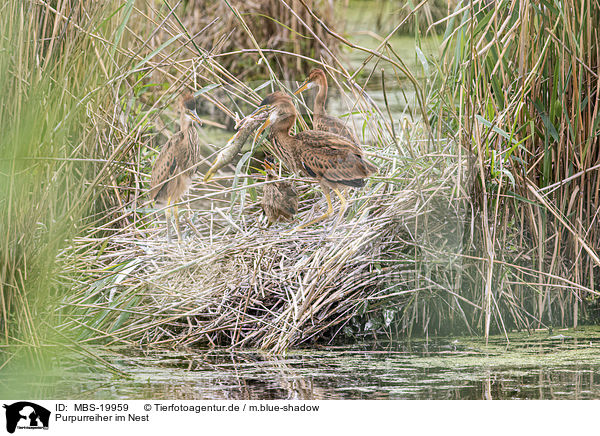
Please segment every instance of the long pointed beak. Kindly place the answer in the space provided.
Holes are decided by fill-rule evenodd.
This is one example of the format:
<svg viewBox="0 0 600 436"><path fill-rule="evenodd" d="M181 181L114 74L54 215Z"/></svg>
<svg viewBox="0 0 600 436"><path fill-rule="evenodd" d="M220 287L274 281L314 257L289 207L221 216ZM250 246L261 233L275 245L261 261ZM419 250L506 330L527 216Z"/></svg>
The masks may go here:
<svg viewBox="0 0 600 436"><path fill-rule="evenodd" d="M307 80L292 94L297 95L309 88L311 81Z"/></svg>
<svg viewBox="0 0 600 436"><path fill-rule="evenodd" d="M270 110L272 106L270 105L263 105L265 106L260 106L254 111L249 115L245 118L251 118L265 111L266 110Z"/></svg>
<svg viewBox="0 0 600 436"><path fill-rule="evenodd" d="M215 162L212 166L206 173L203 180L205 183L209 182L217 171L218 170L217 167L218 164L215 160Z"/></svg>
<svg viewBox="0 0 600 436"><path fill-rule="evenodd" d="M255 143L256 141L260 136L261 134L271 123L269 118L267 118L267 119L259 129L255 135L254 139Z"/></svg>
<svg viewBox="0 0 600 436"><path fill-rule="evenodd" d="M209 169L206 173L203 180L205 183L210 181L214 175L224 164L222 154L220 153L215 160Z"/></svg>
<svg viewBox="0 0 600 436"><path fill-rule="evenodd" d="M266 171L267 170L272 170L274 169L273 165L272 165L266 160L263 161L263 165Z"/></svg>
<svg viewBox="0 0 600 436"><path fill-rule="evenodd" d="M199 117L195 109L191 110L187 110L189 111L187 112L190 116L191 117L197 122L201 125L203 124L202 120Z"/></svg>

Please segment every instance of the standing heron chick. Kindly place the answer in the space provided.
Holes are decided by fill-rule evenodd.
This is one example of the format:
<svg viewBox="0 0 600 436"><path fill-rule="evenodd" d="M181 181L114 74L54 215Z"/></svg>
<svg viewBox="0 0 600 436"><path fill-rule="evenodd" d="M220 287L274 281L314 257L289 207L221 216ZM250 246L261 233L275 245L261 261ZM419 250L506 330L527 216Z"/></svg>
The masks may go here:
<svg viewBox="0 0 600 436"><path fill-rule="evenodd" d="M324 71L320 69L313 69L309 74L307 78L304 82L294 93L295 96L306 90L317 86L317 92L314 103L313 116L313 125L314 129L337 134L347 139L355 144L359 143L358 139L348 124L335 117L326 114L325 109L325 104L327 97L328 87L327 78Z"/></svg>
<svg viewBox="0 0 600 436"><path fill-rule="evenodd" d="M170 217L170 205L178 202L188 190L191 184L193 175L197 172L197 164L200 158L200 150L198 134L194 126L194 121L201 123L196 111L196 102L191 92L184 92L178 101L178 108L180 115L180 131L173 135L162 148L152 170L150 188L150 196L160 208L167 206L165 212L167 231L167 239L171 243L171 237L169 225ZM175 226L178 239L181 242L181 235L179 227L178 208L175 205Z"/></svg>
<svg viewBox="0 0 600 436"><path fill-rule="evenodd" d="M346 201L339 189L347 186L356 188L364 186L366 178L377 170L376 166L366 160L360 146L337 134L323 131L309 130L293 135L289 134L297 118L297 112L290 96L280 92L274 92L266 97L261 104L269 111L269 117L256 133L257 138L269 125L271 126L272 148L273 153L292 171L305 174L317 180L320 185L327 200L328 208L325 214L305 224L298 226L295 230L304 228L329 217L334 212L330 197L330 190L334 191L341 201L340 217L344 214Z"/></svg>
<svg viewBox="0 0 600 436"><path fill-rule="evenodd" d="M275 168L266 159L264 165L266 172L266 183L263 189L263 196L261 204L263 210L269 221L269 226L279 219L289 220L298 212L298 204L297 191L291 182L280 180Z"/></svg>

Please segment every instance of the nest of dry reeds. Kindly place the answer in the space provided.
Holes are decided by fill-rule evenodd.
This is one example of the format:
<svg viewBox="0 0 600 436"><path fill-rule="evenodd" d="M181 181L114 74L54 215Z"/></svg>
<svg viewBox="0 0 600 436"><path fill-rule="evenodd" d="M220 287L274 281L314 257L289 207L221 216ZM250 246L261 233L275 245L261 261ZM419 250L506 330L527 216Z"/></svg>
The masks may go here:
<svg viewBox="0 0 600 436"><path fill-rule="evenodd" d="M328 342L354 334L372 334L390 327L393 318L420 317L423 312L403 311L412 303L416 292L446 292L438 279L432 280L432 270L441 266L445 273L456 270L455 262L461 250L462 234L453 234L463 221L446 198L457 166L429 168L431 179L423 178L402 184L395 177L405 171L391 166L392 160L382 164L380 175L362 190L351 193L352 202L343 219L333 218L320 226L289 235L283 233L298 223L279 223L266 229L259 206L249 199L224 209L217 200L208 208L192 210L182 219L185 241L179 244L166 245L164 222L155 223L143 231L139 227L110 238L87 254L106 266L93 282L86 282L68 302L73 318L67 324L80 331L83 324L86 339L107 338L112 341L145 345L257 347L278 353L290 347L316 342ZM326 206L322 196L311 184L300 183L301 203L300 220L308 220ZM419 258L426 258L430 268L418 273L416 251ZM225 193L235 194L237 188L226 188ZM79 242L89 247L91 239ZM421 248L430 247L426 255Z"/></svg>

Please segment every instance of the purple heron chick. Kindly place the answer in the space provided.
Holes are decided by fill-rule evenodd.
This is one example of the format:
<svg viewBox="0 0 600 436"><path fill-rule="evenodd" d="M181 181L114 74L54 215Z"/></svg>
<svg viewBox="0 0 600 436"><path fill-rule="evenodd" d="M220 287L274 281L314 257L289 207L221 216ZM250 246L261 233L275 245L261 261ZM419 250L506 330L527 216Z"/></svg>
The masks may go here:
<svg viewBox="0 0 600 436"><path fill-rule="evenodd" d="M289 132L296 122L297 112L290 96L280 92L275 92L265 98L256 112L267 109L270 113L269 117L256 133L257 138L267 126L271 125L272 153L292 171L305 174L317 180L321 187L328 203L328 208L325 214L305 224L298 226L295 230L304 228L329 217L334 212L330 197L330 190L334 191L341 201L341 209L340 216L344 213L346 201L339 189L345 187L360 187L364 186L366 178L377 170L376 166L366 160L360 147L342 136L325 131L309 130L293 135Z"/></svg>
<svg viewBox="0 0 600 436"><path fill-rule="evenodd" d="M279 219L289 220L298 212L298 204L297 191L291 182L279 180L276 170L268 160L265 160L264 165L266 172L266 183L263 189L263 196L261 204L263 210L269 221L269 226Z"/></svg>
<svg viewBox="0 0 600 436"><path fill-rule="evenodd" d="M314 103L313 116L313 126L314 130L320 130L337 134L346 138L355 144L359 143L358 139L347 123L343 122L338 118L326 114L325 109L325 103L327 98L328 86L326 75L322 69L312 69L304 82L294 93L294 96L308 89L317 87L317 92Z"/></svg>
<svg viewBox="0 0 600 436"><path fill-rule="evenodd" d="M197 164L200 158L200 150L198 134L194 125L194 121L201 123L196 111L195 99L191 93L186 92L179 98L178 107L180 115L180 130L169 139L160 152L152 170L150 188L150 198L155 201L157 206L161 208L167 206L165 212L167 231L167 239L171 243L171 237L169 225L170 215L170 205L179 201L190 187L193 175L197 172ZM174 206L175 226L179 241L181 241L181 235L179 230L178 207Z"/></svg>

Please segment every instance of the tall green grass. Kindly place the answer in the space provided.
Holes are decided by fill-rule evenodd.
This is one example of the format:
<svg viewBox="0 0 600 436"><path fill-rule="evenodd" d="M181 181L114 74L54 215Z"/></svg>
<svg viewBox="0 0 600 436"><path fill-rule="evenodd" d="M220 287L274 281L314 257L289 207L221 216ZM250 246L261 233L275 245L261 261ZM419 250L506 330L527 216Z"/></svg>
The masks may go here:
<svg viewBox="0 0 600 436"><path fill-rule="evenodd" d="M25 345L24 350L36 352L53 337L54 309L69 288L63 280L61 268L56 261L59 251L70 245L72 237L77 234L84 234L98 205L94 181L101 177L104 159L103 149L98 142L99 121L108 95L106 86L110 83L118 53L110 52L114 42L111 38L123 13L116 2L88 2L77 0L38 2L11 0L0 5L0 101L0 230L0 342L4 345Z"/></svg>
<svg viewBox="0 0 600 436"><path fill-rule="evenodd" d="M599 258L597 253L600 234L598 210L600 203L600 75L599 40L600 4L596 1L522 1L462 2L447 19L443 58L443 78L436 86L441 92L434 118L450 123L448 133L456 137L472 161L475 180L471 192L478 207L478 255L482 261L475 266L480 277L472 291L479 292L483 309L482 326L486 333L492 328L516 327L525 328L577 325L580 320L597 319Z"/></svg>

